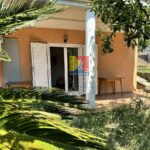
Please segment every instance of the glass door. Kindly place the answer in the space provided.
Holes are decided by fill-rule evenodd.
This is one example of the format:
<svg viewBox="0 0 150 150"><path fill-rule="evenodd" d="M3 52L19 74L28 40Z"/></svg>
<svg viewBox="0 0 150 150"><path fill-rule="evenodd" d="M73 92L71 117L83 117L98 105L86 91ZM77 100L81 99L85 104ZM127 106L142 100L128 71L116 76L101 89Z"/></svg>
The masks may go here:
<svg viewBox="0 0 150 150"><path fill-rule="evenodd" d="M70 44L66 45L60 44L53 44L51 45L50 46L50 53L48 59L49 68L50 75L50 79L51 87L61 88L65 90L65 92L70 94L72 95L77 94L81 95L83 92L83 77L78 75L79 63L78 56L82 56L82 46L77 44L72 45Z"/></svg>
<svg viewBox="0 0 150 150"><path fill-rule="evenodd" d="M67 48L67 54L68 70L68 91L79 91L79 83L78 68L78 59L76 58L78 55L78 48L74 48L70 47L71 48Z"/></svg>

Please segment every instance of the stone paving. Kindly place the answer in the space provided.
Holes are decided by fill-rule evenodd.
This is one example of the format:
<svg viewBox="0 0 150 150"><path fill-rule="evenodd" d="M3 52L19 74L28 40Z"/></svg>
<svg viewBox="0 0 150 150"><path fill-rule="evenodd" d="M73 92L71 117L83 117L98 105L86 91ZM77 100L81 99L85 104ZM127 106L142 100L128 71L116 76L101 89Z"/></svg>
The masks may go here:
<svg viewBox="0 0 150 150"><path fill-rule="evenodd" d="M134 93L124 93L123 97L121 94L107 94L106 98L105 95L100 95L96 97L96 102L97 108L101 108L105 107L109 108L120 105L121 104L128 104L133 103L135 99L137 99L142 100L145 104L150 105L150 93L146 93L141 89L142 90L138 90Z"/></svg>

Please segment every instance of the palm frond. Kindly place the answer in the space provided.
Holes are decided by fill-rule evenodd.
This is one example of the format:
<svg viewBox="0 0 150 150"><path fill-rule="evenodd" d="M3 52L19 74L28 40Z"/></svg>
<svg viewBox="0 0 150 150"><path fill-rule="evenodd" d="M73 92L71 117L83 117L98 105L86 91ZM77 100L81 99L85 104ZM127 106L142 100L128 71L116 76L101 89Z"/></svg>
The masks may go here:
<svg viewBox="0 0 150 150"><path fill-rule="evenodd" d="M98 149L105 150L109 150L107 140L105 140L104 135L102 137L97 137L83 130L76 128L71 127L62 117L61 112L65 108L64 104L67 103L68 107L73 107L73 105L80 105L84 102L72 96L68 96L64 93L56 90L51 92L51 93L47 90L43 88L35 88L31 89L0 89L0 96L1 94L0 103L0 149L7 149L7 147L10 149L31 149L31 147L35 149L39 146L41 150L53 149L72 150L87 149L94 150ZM43 145L43 147L40 146Z"/></svg>
<svg viewBox="0 0 150 150"><path fill-rule="evenodd" d="M55 4L56 1L54 0L0 0L0 35L6 35L15 31L18 29L24 28L25 27L29 27L33 26L36 21L44 19L48 19L49 17L48 15L56 13L64 10L64 8L56 7ZM1 60L6 61L10 61L10 58L7 53L3 50L1 50L0 53L0 62Z"/></svg>
<svg viewBox="0 0 150 150"><path fill-rule="evenodd" d="M11 61L11 59L7 53L7 52L2 49L0 51L0 62L1 60L6 61Z"/></svg>
<svg viewBox="0 0 150 150"><path fill-rule="evenodd" d="M13 0L1 0L0 3L0 35L5 35L14 31L21 28L26 27L32 26L35 22L35 21L43 19L45 16L59 12L64 10L64 8L56 7L55 5L55 1L53 0Z"/></svg>
<svg viewBox="0 0 150 150"><path fill-rule="evenodd" d="M7 134L13 134L15 133L15 137L16 139L20 139L20 142L23 142L27 140L35 139L39 141L39 140L57 148L66 149L64 150L75 149L95 149L108 150L107 143L107 141L103 139L90 134L87 132L80 129L74 128L69 126L65 123L61 119L59 116L52 114L44 112L38 111L19 111L17 112L10 113L3 115L0 119L0 131L5 131L5 136L7 132ZM0 134L0 142L1 144L6 145L2 143L4 138L2 134ZM12 138L9 142L8 137L8 135L7 136L7 141L9 144L11 143L13 139ZM23 136L29 137L30 138L23 139L24 137ZM11 145L8 146L12 149Z"/></svg>
<svg viewBox="0 0 150 150"><path fill-rule="evenodd" d="M58 89L54 89L50 91L46 88L13 88L5 88L0 89L0 95L5 99L31 99L42 100L48 107L48 102L53 102L57 104L59 104L63 106L68 105L66 106L71 107L85 110L86 101L85 101L74 96L70 96L65 93L66 92L61 91Z"/></svg>

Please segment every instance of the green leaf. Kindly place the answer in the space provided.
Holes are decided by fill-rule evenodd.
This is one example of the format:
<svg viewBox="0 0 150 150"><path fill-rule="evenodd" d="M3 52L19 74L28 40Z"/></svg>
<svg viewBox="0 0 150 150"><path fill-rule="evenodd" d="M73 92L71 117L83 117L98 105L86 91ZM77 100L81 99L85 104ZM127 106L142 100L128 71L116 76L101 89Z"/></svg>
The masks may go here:
<svg viewBox="0 0 150 150"><path fill-rule="evenodd" d="M0 60L7 61L11 61L11 59L5 50L1 49L0 52Z"/></svg>
<svg viewBox="0 0 150 150"><path fill-rule="evenodd" d="M115 36L115 33L120 32L124 32L124 42L125 40L127 46L130 47L130 46L134 48L136 46L138 46L138 43L142 46L143 46L145 41L150 39L150 31L149 33L150 25L150 5L143 5L143 3L139 0L92 0L91 3L92 9L101 21L108 26L111 30L112 34L108 35L104 38L103 39L103 46L102 48L104 53L108 53L113 52L113 49L111 45L112 37L113 36ZM141 41L137 43L137 40Z"/></svg>

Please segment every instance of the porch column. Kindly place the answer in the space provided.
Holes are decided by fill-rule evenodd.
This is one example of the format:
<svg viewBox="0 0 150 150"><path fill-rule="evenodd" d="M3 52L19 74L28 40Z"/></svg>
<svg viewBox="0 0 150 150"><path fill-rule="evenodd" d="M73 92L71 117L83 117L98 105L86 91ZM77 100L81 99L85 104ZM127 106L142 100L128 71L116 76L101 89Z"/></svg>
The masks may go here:
<svg viewBox="0 0 150 150"><path fill-rule="evenodd" d="M2 71L1 73L2 69L2 63L0 58L0 87L2 87ZM3 40L1 35L0 38L0 51L1 51Z"/></svg>
<svg viewBox="0 0 150 150"><path fill-rule="evenodd" d="M3 40L2 36L0 36L0 51L2 47Z"/></svg>
<svg viewBox="0 0 150 150"><path fill-rule="evenodd" d="M86 99L88 103L88 108L91 109L95 108L96 104L95 100L96 88L96 74L95 70L96 64L96 45L95 40L96 24L96 18L94 12L92 12L89 10L87 10L86 15L86 56L89 56L89 77L86 79L88 80L87 83L86 95Z"/></svg>

